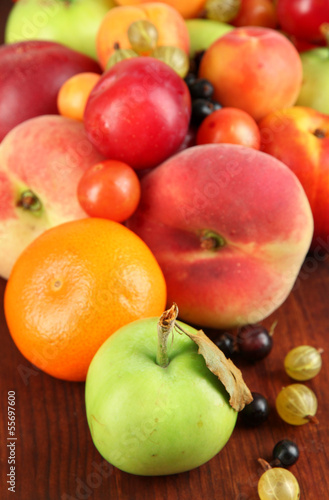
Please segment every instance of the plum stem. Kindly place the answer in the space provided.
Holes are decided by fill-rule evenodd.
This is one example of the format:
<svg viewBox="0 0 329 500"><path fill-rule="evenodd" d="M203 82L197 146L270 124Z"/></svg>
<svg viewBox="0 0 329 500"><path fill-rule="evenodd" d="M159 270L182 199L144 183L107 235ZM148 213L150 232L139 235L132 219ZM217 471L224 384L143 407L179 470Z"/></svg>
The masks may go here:
<svg viewBox="0 0 329 500"><path fill-rule="evenodd" d="M167 349L167 343L170 333L173 333L174 328L176 319L178 315L178 306L174 303L171 308L167 310L162 314L160 318L157 326L158 338L158 345L156 359L156 363L163 368L167 367L169 363L169 359Z"/></svg>

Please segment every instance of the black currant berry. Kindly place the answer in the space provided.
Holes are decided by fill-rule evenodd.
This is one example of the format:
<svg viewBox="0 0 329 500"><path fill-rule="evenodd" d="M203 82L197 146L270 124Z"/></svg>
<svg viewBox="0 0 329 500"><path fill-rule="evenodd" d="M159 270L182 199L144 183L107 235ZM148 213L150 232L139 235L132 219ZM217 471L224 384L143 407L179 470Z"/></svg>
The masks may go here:
<svg viewBox="0 0 329 500"><path fill-rule="evenodd" d="M216 338L214 343L215 343L220 350L224 353L227 358L231 358L234 353L235 347L235 337L232 335L228 333L223 333L218 337Z"/></svg>
<svg viewBox="0 0 329 500"><path fill-rule="evenodd" d="M268 418L269 412L269 405L267 399L261 394L256 392L252 392L253 401L247 405L245 407L239 414L243 422L249 426L257 426L261 424Z"/></svg>
<svg viewBox="0 0 329 500"><path fill-rule="evenodd" d="M287 439L283 439L276 444L273 450L273 457L274 461L270 464L273 465L288 467L294 464L298 460L299 456L299 451L298 447L296 443L292 441Z"/></svg>
<svg viewBox="0 0 329 500"><path fill-rule="evenodd" d="M188 87L197 79L196 75L193 73L188 73L185 78L185 82Z"/></svg>
<svg viewBox="0 0 329 500"><path fill-rule="evenodd" d="M203 120L212 113L218 109L221 109L222 106L218 103L214 101L199 98L192 101L192 123L197 126L200 125Z"/></svg>
<svg viewBox="0 0 329 500"><path fill-rule="evenodd" d="M263 358L268 355L272 348L273 342L272 337L266 328L261 325L247 325L240 328L237 335L237 348L242 357L250 361L254 361L259 360Z"/></svg>
<svg viewBox="0 0 329 500"><path fill-rule="evenodd" d="M205 79L200 79L198 78L189 84L189 88L192 100L193 99L199 99L197 98L210 99L213 95L214 91L214 87L213 86L209 81Z"/></svg>

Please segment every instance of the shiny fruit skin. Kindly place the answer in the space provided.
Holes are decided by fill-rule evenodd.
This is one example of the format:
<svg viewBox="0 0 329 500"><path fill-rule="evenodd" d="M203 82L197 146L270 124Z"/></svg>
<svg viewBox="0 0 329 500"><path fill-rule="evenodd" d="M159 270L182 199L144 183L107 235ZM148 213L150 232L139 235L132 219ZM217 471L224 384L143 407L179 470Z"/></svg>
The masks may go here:
<svg viewBox="0 0 329 500"><path fill-rule="evenodd" d="M270 352L273 345L273 341L267 329L260 325L247 325L240 328L238 332L237 339L237 347L240 354L244 358L250 361L256 361L262 359L267 356Z"/></svg>
<svg viewBox="0 0 329 500"><path fill-rule="evenodd" d="M266 398L261 394L256 392L252 392L253 400L247 405L245 407L240 413L240 418L246 425L251 426L256 426L260 425L267 420L270 411L269 404Z"/></svg>
<svg viewBox="0 0 329 500"><path fill-rule="evenodd" d="M277 467L266 470L261 477L258 483L258 493L260 500L299 500L300 496L300 490L298 482L294 475L289 471L285 469Z"/></svg>
<svg viewBox="0 0 329 500"><path fill-rule="evenodd" d="M297 384L292 384L285 387L280 391L276 399L276 406L279 416L286 422L292 425L302 425L308 423L315 416L317 409L317 398L313 391L305 385L295 383Z"/></svg>
<svg viewBox="0 0 329 500"><path fill-rule="evenodd" d="M113 220L117 222L123 222L134 213L139 203L141 191L140 182L136 173L130 166L122 162L112 160L108 160L97 164L88 169L82 176L78 185L78 199L82 207L89 216L94 217L98 217Z"/></svg>
<svg viewBox="0 0 329 500"><path fill-rule="evenodd" d="M298 447L296 443L292 441L287 439L283 439L277 443L274 447L272 454L274 460L279 462L283 467L288 467L296 463L299 457L299 451Z"/></svg>
<svg viewBox="0 0 329 500"><path fill-rule="evenodd" d="M284 366L287 374L295 380L302 381L310 380L320 372L322 365L321 351L313 347L305 345L301 345L289 351L284 360Z"/></svg>
<svg viewBox="0 0 329 500"><path fill-rule="evenodd" d="M324 38L320 31L320 27L322 23L329 22L329 4L327 0L277 0L277 10L278 20L281 26L282 30L300 39L312 42L318 42L323 40Z"/></svg>
<svg viewBox="0 0 329 500"><path fill-rule="evenodd" d="M84 122L88 137L94 145L105 157L125 162L135 169L142 169L154 167L175 153L184 139L188 129L191 111L191 101L188 89L184 81L166 64L156 59L149 57L138 57L120 61L103 75L93 90L87 103L84 118Z"/></svg>
<svg viewBox="0 0 329 500"><path fill-rule="evenodd" d="M89 72L85 72L73 76L64 82L59 91L57 97L57 105L59 113L64 116L81 121L83 121L83 117L86 103L93 88L100 79L100 74Z"/></svg>
<svg viewBox="0 0 329 500"><path fill-rule="evenodd" d="M204 120L198 130L197 135L197 144L225 143L238 144L260 150L260 133L256 122L252 117L242 110L235 108L226 107L219 110L215 111Z"/></svg>
<svg viewBox="0 0 329 500"><path fill-rule="evenodd" d="M257 26L270 28L275 29L277 25L277 21L276 8L272 0L241 0L241 6L239 10L238 14L231 23L233 25L237 27L250 26Z"/></svg>

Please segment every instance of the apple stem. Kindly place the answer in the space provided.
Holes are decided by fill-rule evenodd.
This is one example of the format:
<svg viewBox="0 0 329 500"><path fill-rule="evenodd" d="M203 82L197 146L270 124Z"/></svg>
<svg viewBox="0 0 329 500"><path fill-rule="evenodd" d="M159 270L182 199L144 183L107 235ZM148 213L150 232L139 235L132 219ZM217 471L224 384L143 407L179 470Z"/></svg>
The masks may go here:
<svg viewBox="0 0 329 500"><path fill-rule="evenodd" d="M178 306L174 303L171 308L165 311L161 316L159 320L157 328L158 334L158 345L156 359L156 363L163 368L167 367L169 363L169 359L167 349L167 343L170 333L174 334L173 333L176 319L178 315Z"/></svg>

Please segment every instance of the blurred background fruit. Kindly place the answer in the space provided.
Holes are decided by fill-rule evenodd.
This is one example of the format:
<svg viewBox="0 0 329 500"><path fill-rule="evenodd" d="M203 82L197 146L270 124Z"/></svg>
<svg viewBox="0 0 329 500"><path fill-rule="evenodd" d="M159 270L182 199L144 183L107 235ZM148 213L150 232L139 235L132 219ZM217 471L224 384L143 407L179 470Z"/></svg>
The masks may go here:
<svg viewBox="0 0 329 500"><path fill-rule="evenodd" d="M115 4L114 0L77 0L73 1L53 0L23 0L16 3L13 7L8 18L6 26L5 39L6 43L10 43L28 40L45 40L57 42L96 59L96 35L101 22L105 15Z"/></svg>
<svg viewBox="0 0 329 500"><path fill-rule="evenodd" d="M83 72L101 72L99 65L92 59L55 42L43 41L25 41L9 45L1 45L0 50L0 142L11 129L18 124L32 117L48 114L58 114L57 103L57 94L62 84L73 75Z"/></svg>
<svg viewBox="0 0 329 500"><path fill-rule="evenodd" d="M324 36L320 28L322 23L329 22L329 5L328 0L277 0L276 4L278 20L282 30L290 35L294 35L299 39L316 43L324 40Z"/></svg>
<svg viewBox="0 0 329 500"><path fill-rule="evenodd" d="M291 106L295 103L301 87L302 79L302 67L299 55L292 43L284 36L278 32L269 28L255 27L237 28L218 39L207 49L200 63L199 76L207 79L215 86L214 98L224 106L237 107L247 112L257 121L273 110Z"/></svg>
<svg viewBox="0 0 329 500"><path fill-rule="evenodd" d="M100 75L96 73L87 72L83 73L80 73L66 80L60 88L57 97L57 105L59 113L64 116L82 121L86 104L90 93L100 78Z"/></svg>
<svg viewBox="0 0 329 500"><path fill-rule="evenodd" d="M299 179L308 198L312 210L314 221L314 232L312 246L315 250L321 243L322 251L328 251L329 215L329 116L308 107L295 106L277 111L268 115L259 122L259 126L261 134L261 150L275 157L287 165Z"/></svg>
<svg viewBox="0 0 329 500"><path fill-rule="evenodd" d="M188 55L189 49L189 36L187 28L183 18L176 9L163 3L155 2L151 2L134 6L119 6L112 9L104 16L97 34L96 41L98 59L102 67L105 68L108 60L115 50L116 45L121 49L131 49L131 43L128 36L128 29L131 24L140 20L148 20L154 25L158 33L157 45L173 46L183 49Z"/></svg>
<svg viewBox="0 0 329 500"><path fill-rule="evenodd" d="M230 23L237 27L248 26L258 26L270 28L274 29L277 25L277 17L275 3L271 0L241 0L241 4L237 16Z"/></svg>
<svg viewBox="0 0 329 500"><path fill-rule="evenodd" d="M188 29L190 40L190 49L189 54L192 59L195 56L196 52L206 50L213 42L226 33L230 31L234 28L228 24L213 20L207 19L195 18L197 19L191 19L186 21L186 25Z"/></svg>
<svg viewBox="0 0 329 500"><path fill-rule="evenodd" d="M206 0L159 0L159 3L163 3L168 5L176 9L185 19L197 17L200 12L201 12ZM131 5L140 5L142 4L153 3L148 0L116 0L117 4L122 6Z"/></svg>

